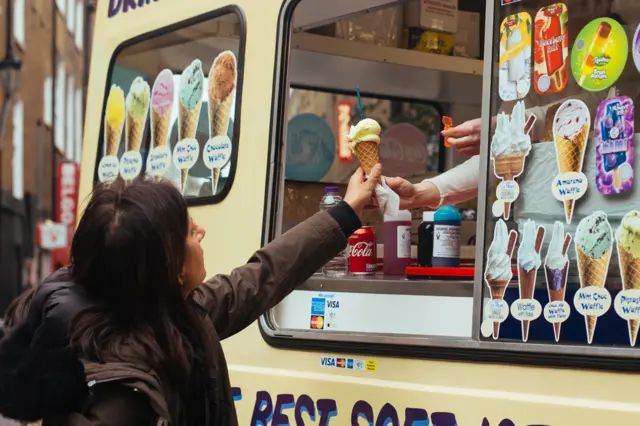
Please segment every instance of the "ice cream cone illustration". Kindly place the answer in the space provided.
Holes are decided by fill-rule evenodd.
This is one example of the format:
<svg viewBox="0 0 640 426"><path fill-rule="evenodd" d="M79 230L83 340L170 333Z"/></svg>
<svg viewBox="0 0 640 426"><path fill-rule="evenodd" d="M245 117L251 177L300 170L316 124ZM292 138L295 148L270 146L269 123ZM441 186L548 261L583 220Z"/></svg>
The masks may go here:
<svg viewBox="0 0 640 426"><path fill-rule="evenodd" d="M575 237L575 247L579 272L580 276L581 288L595 287L604 288L610 260L612 248L613 233L605 213L598 211L586 217L580 221L577 227ZM585 319L588 344L592 343L597 320L597 316L591 315L585 315Z"/></svg>
<svg viewBox="0 0 640 426"><path fill-rule="evenodd" d="M525 131L526 120L525 119L525 109L524 102L520 101L514 107L511 117L504 113L500 113L497 117L496 126L496 130L491 143L491 155L494 165L494 174L504 181L513 181L524 171L525 159L531 148L531 140L529 136ZM510 215L511 201L506 201L504 209L504 218L508 219Z"/></svg>
<svg viewBox="0 0 640 426"><path fill-rule="evenodd" d="M485 279L490 291L492 300L503 300L505 291L513 276L511 265L511 259L517 236L517 231L508 232L505 222L500 219L496 224L494 231L494 238L487 255L487 267L485 273ZM495 340L499 337L500 322L494 321L492 335Z"/></svg>
<svg viewBox="0 0 640 426"><path fill-rule="evenodd" d="M169 133L175 93L174 88L173 75L170 70L165 69L159 73L153 85L151 92L150 122L151 138L151 147L154 148L166 146Z"/></svg>
<svg viewBox="0 0 640 426"><path fill-rule="evenodd" d="M147 82L140 77L136 77L131 86L126 99L126 130L125 137L128 151L139 151L142 140L148 112L150 96L150 88Z"/></svg>
<svg viewBox="0 0 640 426"><path fill-rule="evenodd" d="M559 173L562 174L570 172L581 172L590 128L590 114L587 105L578 100L568 100L559 107L554 118L554 122L553 129ZM576 199L564 200L565 217L567 223L571 223Z"/></svg>
<svg viewBox="0 0 640 426"><path fill-rule="evenodd" d="M109 94L107 102L105 118L104 153L105 156L117 156L123 129L125 114L125 102L124 93L120 87L116 85L112 85Z"/></svg>
<svg viewBox="0 0 640 426"><path fill-rule="evenodd" d="M237 60L235 54L230 51L224 51L217 56L214 61L210 70L208 80L209 118L209 127L210 137L221 136L227 136L229 128L231 114L235 97L235 93L237 82ZM220 175L220 168L212 168L212 187L213 195L217 194L216 193Z"/></svg>
<svg viewBox="0 0 640 426"><path fill-rule="evenodd" d="M535 221L527 220L524 225L523 237L517 255L518 267L519 293L521 299L533 299L535 288L537 272L541 264L540 252L544 238L545 232L544 228L541 226L536 227ZM522 338L525 343L528 339L530 322L527 320L522 320L521 324L522 328Z"/></svg>
<svg viewBox="0 0 640 426"><path fill-rule="evenodd" d="M178 99L178 106L179 140L190 138L195 138L199 119L203 93L204 77L202 70L202 64L200 60L196 59L183 71L180 81L180 89ZM181 169L181 190L184 192L187 177L188 173L188 169Z"/></svg>
<svg viewBox="0 0 640 426"><path fill-rule="evenodd" d="M556 221L545 261L545 274L550 302L565 302L566 287L569 267L569 260L567 254L571 241L571 236L564 233L564 225L560 222ZM555 342L560 341L561 323L553 323Z"/></svg>
<svg viewBox="0 0 640 426"><path fill-rule="evenodd" d="M635 210L626 214L615 234L619 265L624 290L636 290L640 289L640 212ZM635 346L638 334L638 320L630 319L628 322L630 341L631 346Z"/></svg>
<svg viewBox="0 0 640 426"><path fill-rule="evenodd" d="M366 175L370 173L374 166L379 163L379 149L381 128L378 122L369 118L365 118L359 122L356 126L352 126L348 135L349 147L358 159Z"/></svg>

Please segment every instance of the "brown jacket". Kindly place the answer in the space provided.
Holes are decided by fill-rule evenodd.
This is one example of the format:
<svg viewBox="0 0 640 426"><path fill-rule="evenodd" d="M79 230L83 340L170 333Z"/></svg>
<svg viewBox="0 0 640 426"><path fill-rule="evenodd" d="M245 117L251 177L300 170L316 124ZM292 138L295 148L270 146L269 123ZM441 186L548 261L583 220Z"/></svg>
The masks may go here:
<svg viewBox="0 0 640 426"><path fill-rule="evenodd" d="M91 305L72 283L59 284L61 277L44 283L34 298L27 320L18 326L0 344L0 379L6 386L0 386L0 414L22 420L44 419L43 426L116 426L169 425L168 403L157 375L144 366L118 363L100 364L84 362L79 370L67 354L59 354L65 342L59 339L61 331L79 311ZM348 205L342 203L330 213L321 212L287 232L254 254L246 265L236 268L228 275L217 275L206 282L193 293L193 299L209 320L210 336L215 353L216 365L210 376L212 389L208 396L217 407L204 426L234 426L238 424L226 362L220 341L242 330L279 302L346 246L348 236L360 226L360 222ZM38 364L37 370L11 358L17 356ZM29 348L7 344L6 340L26 342L30 340ZM54 371L43 371L42 363L49 363ZM22 389L24 380L38 389ZM42 353L33 353L34 346L46 348ZM23 398L35 400L24 403ZM38 391L34 397L30 391Z"/></svg>

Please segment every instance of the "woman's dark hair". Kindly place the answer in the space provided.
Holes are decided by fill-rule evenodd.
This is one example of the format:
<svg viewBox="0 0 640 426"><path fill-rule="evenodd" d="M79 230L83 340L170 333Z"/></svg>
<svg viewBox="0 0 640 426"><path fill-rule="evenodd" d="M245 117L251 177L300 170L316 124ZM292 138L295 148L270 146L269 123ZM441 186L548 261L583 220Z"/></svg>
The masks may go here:
<svg viewBox="0 0 640 426"><path fill-rule="evenodd" d="M71 276L102 308L81 313L73 322L71 332L71 345L83 358L98 362L123 361L138 365L142 362L161 377L165 385L178 392L184 392L187 386L193 356L202 356L206 366L210 364L210 350L204 328L204 322L191 303L183 297L179 279L185 259L189 220L186 203L177 188L167 181L158 183L140 178L127 185L120 179L109 185L100 185L96 187L78 225L71 246Z"/></svg>
<svg viewBox="0 0 640 426"><path fill-rule="evenodd" d="M2 327L5 335L26 315L31 301L37 287L33 286L26 289L17 297L12 301L6 310Z"/></svg>

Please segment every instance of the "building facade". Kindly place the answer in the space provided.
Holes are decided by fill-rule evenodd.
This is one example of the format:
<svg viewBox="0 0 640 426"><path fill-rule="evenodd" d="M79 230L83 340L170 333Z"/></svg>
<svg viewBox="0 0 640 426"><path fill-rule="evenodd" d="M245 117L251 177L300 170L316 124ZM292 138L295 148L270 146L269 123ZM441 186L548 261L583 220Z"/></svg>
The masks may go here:
<svg viewBox="0 0 640 426"><path fill-rule="evenodd" d="M39 224L49 220L56 222L56 207L60 202L60 192L56 174L61 162L81 162L85 99L92 27L93 2L86 0L0 0L0 46L4 46L4 58L9 52L22 63L18 78L3 78L0 87L0 126L0 183L0 314L22 289L39 281L52 270L52 253L39 247L37 235Z"/></svg>

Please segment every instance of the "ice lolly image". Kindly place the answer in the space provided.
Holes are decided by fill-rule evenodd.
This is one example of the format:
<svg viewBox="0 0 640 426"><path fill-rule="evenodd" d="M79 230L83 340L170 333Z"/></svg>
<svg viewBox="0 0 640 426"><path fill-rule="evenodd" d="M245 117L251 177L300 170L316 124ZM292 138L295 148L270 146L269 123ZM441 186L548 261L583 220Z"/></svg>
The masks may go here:
<svg viewBox="0 0 640 426"><path fill-rule="evenodd" d="M517 14L508 16L504 19L500 27L500 43L499 64L500 68L499 77L499 94L502 100L508 101L520 99L526 96L530 88L531 70L531 52L532 30L531 16L527 12L522 12Z"/></svg>
<svg viewBox="0 0 640 426"><path fill-rule="evenodd" d="M531 140L529 135L525 131L525 109L524 102L520 101L514 106L511 117L504 113L497 114L496 129L491 144L491 155L494 165L494 172L496 176L504 181L512 181L523 172L525 162L525 158L529 153L531 149ZM504 217L508 220L510 213L510 202L505 203Z"/></svg>
<svg viewBox="0 0 640 426"><path fill-rule="evenodd" d="M147 82L140 77L136 77L131 85L129 92L126 99L126 134L127 150L135 151L139 151L142 140L148 112L150 96L150 88Z"/></svg>
<svg viewBox="0 0 640 426"><path fill-rule="evenodd" d="M535 87L538 94L551 93L556 93L562 90L566 85L568 77L568 53L568 44L565 48L568 37L567 29L561 20L567 20L567 8L562 2L542 8L538 13L535 20L535 33L536 37L534 54L535 62Z"/></svg>
<svg viewBox="0 0 640 426"><path fill-rule="evenodd" d="M586 54L580 70L580 77L578 84L582 87L584 84L586 79L590 77L596 65L593 58L599 58L605 56L608 44L609 37L611 33L612 29L611 25L606 21L602 21L599 26L597 31L591 42Z"/></svg>
<svg viewBox="0 0 640 426"><path fill-rule="evenodd" d="M119 147L122 134L125 115L125 100L123 91L118 85L112 85L109 94L106 107L105 120L105 134L104 138L105 142L105 150L104 155L113 156L118 154Z"/></svg>
<svg viewBox="0 0 640 426"><path fill-rule="evenodd" d="M521 242L517 256L518 270L519 292L520 299L533 299L535 287L537 272L541 264L540 252L544 238L545 232L544 228L541 226L536 227L535 222L529 219L525 223ZM530 324L528 320L521 321L523 343L528 340L529 328Z"/></svg>
<svg viewBox="0 0 640 426"><path fill-rule="evenodd" d="M508 62L508 80L514 83L516 83L522 79L527 71L524 49L518 47L523 45L523 37L520 28L516 27L507 37L507 42L506 46L508 50L518 49L519 50Z"/></svg>
<svg viewBox="0 0 640 426"><path fill-rule="evenodd" d="M623 218L620 226L616 231L615 236L618 254L619 266L624 290L635 290L640 289L640 211L634 210L626 214ZM635 346L638 334L638 320L628 320L629 333L631 346Z"/></svg>
<svg viewBox="0 0 640 426"><path fill-rule="evenodd" d="M605 213L598 211L586 217L580 221L577 227L575 237L575 249L577 257L577 261L581 284L581 288L593 286L604 288L612 249L613 232ZM593 338L597 320L597 316L587 315L585 319L588 343L591 344Z"/></svg>
<svg viewBox="0 0 640 426"><path fill-rule="evenodd" d="M588 107L584 102L577 100L567 100L558 109L554 118L553 130L555 141L555 147L559 173L561 174L569 172L581 172L590 128L590 115ZM564 203L566 223L571 223L575 202L575 200L566 200Z"/></svg>
<svg viewBox="0 0 640 426"><path fill-rule="evenodd" d="M174 100L174 88L173 75L170 70L165 69L159 73L152 88L151 97L151 127L152 147L166 146L169 133L169 128L172 112Z"/></svg>
<svg viewBox="0 0 640 426"><path fill-rule="evenodd" d="M565 234L563 222L556 221L555 223L544 266L546 279L550 302L565 302L566 289L569 267L569 261L567 253L572 240L570 234ZM555 340L557 343L560 339L561 323L553 323Z"/></svg>
<svg viewBox="0 0 640 426"><path fill-rule="evenodd" d="M196 59L182 72L180 80L180 86L178 98L178 106L179 140L190 138L195 138L199 119L203 92L204 78L201 61ZM188 169L181 169L181 189L184 190L188 173Z"/></svg>
<svg viewBox="0 0 640 426"><path fill-rule="evenodd" d="M381 127L377 121L369 118L365 118L355 125L351 127L346 139L349 141L349 147L358 159L366 175L370 173L372 169L379 161L379 150Z"/></svg>
<svg viewBox="0 0 640 426"><path fill-rule="evenodd" d="M235 93L237 82L237 60L235 54L230 51L224 51L216 57L210 70L208 80L208 86L210 137L221 136L227 136L229 127L231 110L235 97ZM216 193L221 170L215 167L212 171L212 189L214 196Z"/></svg>
<svg viewBox="0 0 640 426"><path fill-rule="evenodd" d="M494 238L487 255L487 265L485 273L485 280L489 288L492 300L503 300L506 289L512 278L513 274L511 264L511 260L517 237L517 232L513 230L509 232L504 221L501 218L496 224L494 230ZM493 322L493 330L492 335L495 340L499 337L500 322Z"/></svg>

